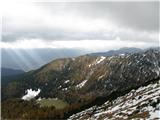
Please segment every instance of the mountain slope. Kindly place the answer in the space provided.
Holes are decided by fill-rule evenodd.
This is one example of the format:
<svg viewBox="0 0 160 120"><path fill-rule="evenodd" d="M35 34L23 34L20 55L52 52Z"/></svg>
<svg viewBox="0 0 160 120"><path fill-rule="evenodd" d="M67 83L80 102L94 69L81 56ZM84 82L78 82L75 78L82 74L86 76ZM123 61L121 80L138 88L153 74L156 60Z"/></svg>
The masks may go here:
<svg viewBox="0 0 160 120"><path fill-rule="evenodd" d="M160 69L160 51L151 49L145 52L137 53L131 55L121 56L117 56L105 57L101 56L95 57L86 55L75 58L57 59L46 65L37 70L28 73L23 77L14 81L13 83L8 83L8 87L14 83L15 88L14 88L17 92L6 90L5 94L11 94L12 97L19 97L23 96L26 89L41 89L41 94L40 92L39 97L59 97L68 101L69 102L83 101L86 99L92 99L98 97L104 96L106 97L112 93L117 91L122 92L128 89L133 89L131 88L137 87L147 82L159 77ZM6 95L9 97L11 95ZM72 98L72 100L69 99Z"/></svg>

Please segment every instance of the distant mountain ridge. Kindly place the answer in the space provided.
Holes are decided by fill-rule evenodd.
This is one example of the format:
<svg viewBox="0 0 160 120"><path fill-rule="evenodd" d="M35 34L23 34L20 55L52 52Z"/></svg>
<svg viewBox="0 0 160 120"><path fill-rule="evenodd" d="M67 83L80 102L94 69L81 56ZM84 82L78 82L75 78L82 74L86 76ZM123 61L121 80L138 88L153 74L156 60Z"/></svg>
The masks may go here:
<svg viewBox="0 0 160 120"><path fill-rule="evenodd" d="M107 56L120 55L127 54L131 54L143 51L142 49L133 47L123 47L125 48L121 48L117 50L112 50L105 52L100 52L88 54L88 55L93 56Z"/></svg>
<svg viewBox="0 0 160 120"><path fill-rule="evenodd" d="M9 76L16 75L24 73L24 71L22 70L17 69L7 68L2 67L1 70L1 76Z"/></svg>

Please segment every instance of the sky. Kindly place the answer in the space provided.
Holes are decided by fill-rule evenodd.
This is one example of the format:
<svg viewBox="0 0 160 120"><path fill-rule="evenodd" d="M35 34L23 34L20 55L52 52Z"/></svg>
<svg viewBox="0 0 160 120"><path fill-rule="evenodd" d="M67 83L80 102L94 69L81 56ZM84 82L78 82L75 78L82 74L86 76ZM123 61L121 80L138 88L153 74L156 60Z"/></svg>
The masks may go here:
<svg viewBox="0 0 160 120"><path fill-rule="evenodd" d="M157 46L159 41L158 37L159 33L159 12L158 14L159 5L157 1L151 2L143 2L145 1L137 2L135 1L129 2L122 1L120 2L61 2L31 2L14 2L11 4L6 3L5 7L3 7L2 28L2 35L1 48L21 48L25 49L36 48L51 48L55 49L66 48L72 49L73 48L85 49L95 51L101 51L110 49L114 49L122 47L135 47L144 48L152 46Z"/></svg>
<svg viewBox="0 0 160 120"><path fill-rule="evenodd" d="M1 25L2 29L1 35L0 48L2 48L2 66L12 67L17 68L18 65L20 69L29 70L40 66L54 59L61 57L71 57L93 52L102 52L114 49L118 49L124 47L135 47L140 48L157 47L160 45L159 40L159 3L156 1L149 2L147 1L120 1L116 0L112 1L100 1L102 2L90 1L84 2L83 0L76 2L71 1L69 2L64 2L68 0L59 0L62 2L54 2L49 0L43 1L45 0L28 0L23 2L4 0L0 7L2 10L2 18Z"/></svg>

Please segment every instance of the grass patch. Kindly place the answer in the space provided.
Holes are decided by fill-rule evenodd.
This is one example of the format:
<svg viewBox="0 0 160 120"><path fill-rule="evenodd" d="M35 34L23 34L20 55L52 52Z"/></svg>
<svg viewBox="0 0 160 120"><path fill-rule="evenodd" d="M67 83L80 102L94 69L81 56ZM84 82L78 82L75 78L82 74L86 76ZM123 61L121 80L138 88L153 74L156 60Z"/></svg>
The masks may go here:
<svg viewBox="0 0 160 120"><path fill-rule="evenodd" d="M62 100L53 98L48 98L50 99L42 99L38 101L37 101L40 105L42 107L49 107L53 106L57 109L61 109L65 108L68 104L68 103Z"/></svg>

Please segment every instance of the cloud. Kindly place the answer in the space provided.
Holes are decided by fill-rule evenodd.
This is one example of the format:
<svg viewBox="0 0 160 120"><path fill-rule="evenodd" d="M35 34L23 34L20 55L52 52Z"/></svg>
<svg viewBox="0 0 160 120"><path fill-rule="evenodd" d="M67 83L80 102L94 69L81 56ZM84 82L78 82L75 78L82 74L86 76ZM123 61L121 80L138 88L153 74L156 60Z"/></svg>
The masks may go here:
<svg viewBox="0 0 160 120"><path fill-rule="evenodd" d="M97 2L89 3L86 7L82 9L84 14L89 15L95 18L96 17L101 17L105 19L109 18L110 19L116 23L117 23L117 25L134 29L138 30L147 31L157 31L159 28L159 5L158 1L152 1L148 2L144 1L137 2L139 1L125 2L127 1L122 2L122 1L120 2Z"/></svg>
<svg viewBox="0 0 160 120"><path fill-rule="evenodd" d="M18 44L17 42L25 41L39 40L41 45L41 41L55 41L56 44L59 41L63 42L67 40L69 44L70 42L83 40L85 41L94 40L115 41L118 36L121 41L125 41L131 43L136 42L148 44L152 43L158 43L158 33L159 35L158 26L159 28L158 21L158 4L155 0L155 2L71 2L67 3L63 2L59 3L51 2L46 3L42 2L34 3L26 3L12 4L5 7L3 18L3 25L2 42L14 42L14 44ZM47 42L44 42L46 47L48 47Z"/></svg>
<svg viewBox="0 0 160 120"><path fill-rule="evenodd" d="M72 40L68 41L64 40L58 41L60 40L51 41L47 41L38 39L26 40L22 40L10 43L11 42L1 42L0 47L3 48L22 49L32 49L36 48L41 49L45 48L58 49L81 49L90 51L95 52L100 51L104 51L117 48L117 49L123 47L132 47L145 48L154 46L154 47L158 46L157 41L150 41L146 42L142 41L137 42L133 41L123 41L118 37L114 40L106 40L108 41L102 40L79 40L81 41L76 40Z"/></svg>

